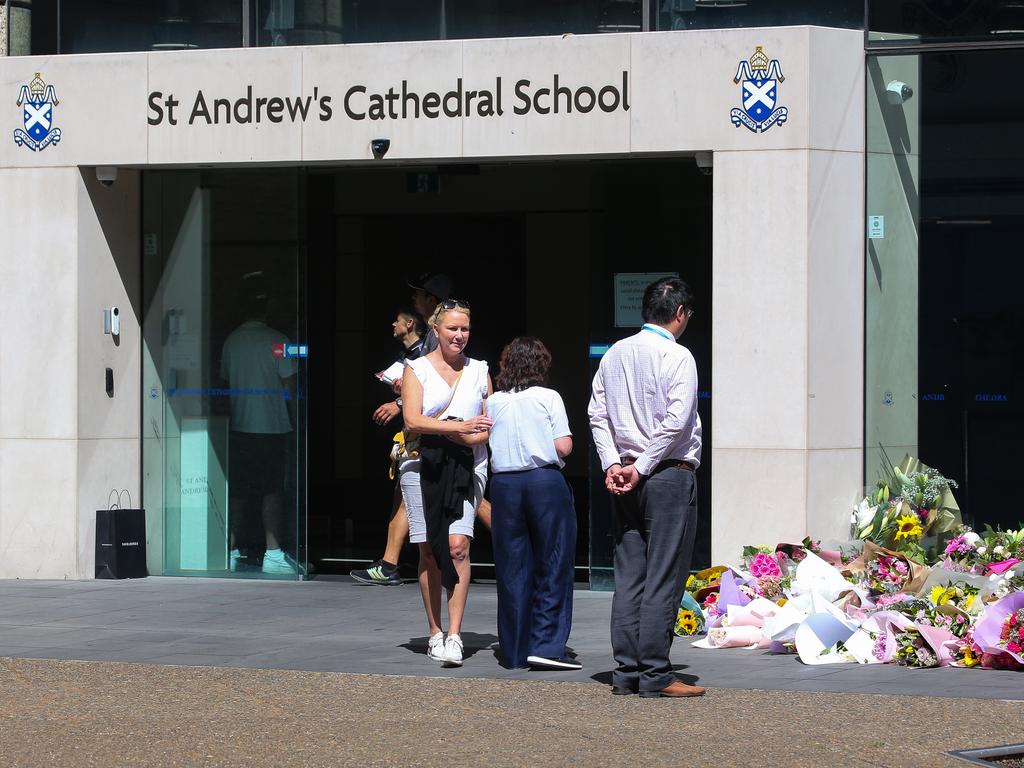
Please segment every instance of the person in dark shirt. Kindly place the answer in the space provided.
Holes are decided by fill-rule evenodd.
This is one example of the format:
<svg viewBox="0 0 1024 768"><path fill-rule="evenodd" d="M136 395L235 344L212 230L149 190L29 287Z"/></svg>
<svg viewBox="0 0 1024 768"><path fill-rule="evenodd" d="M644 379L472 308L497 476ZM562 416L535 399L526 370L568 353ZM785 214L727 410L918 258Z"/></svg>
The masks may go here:
<svg viewBox="0 0 1024 768"><path fill-rule="evenodd" d="M440 302L450 297L454 289L452 279L445 274L428 272L409 280L409 287L413 289L412 302L414 315L411 319L408 310L400 311L393 326L394 334L403 344L402 363L423 356L437 347L438 341L432 329L422 333L417 332L418 342L405 344L410 337L410 319L420 328L426 328L426 321L434 312ZM391 519L389 523L386 547L383 556L365 569L350 570L350 575L355 581L365 584L386 586L403 584L398 572L398 560L409 531L408 518L398 482L396 483L392 501ZM402 405L401 392L402 376L400 372L394 379L393 389L397 398L384 403L374 411L373 419L378 425L385 426L400 414Z"/></svg>

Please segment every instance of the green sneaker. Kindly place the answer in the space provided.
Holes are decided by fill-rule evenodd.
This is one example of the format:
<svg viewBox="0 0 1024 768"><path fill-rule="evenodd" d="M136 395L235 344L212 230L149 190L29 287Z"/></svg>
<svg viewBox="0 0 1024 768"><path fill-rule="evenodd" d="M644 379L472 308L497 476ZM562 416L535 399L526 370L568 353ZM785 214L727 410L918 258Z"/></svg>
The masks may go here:
<svg viewBox="0 0 1024 768"><path fill-rule="evenodd" d="M365 569L358 569L350 571L350 575L352 579L362 584L388 586L399 585L403 583L398 573L397 567L392 570L385 569L383 560L378 560L369 567Z"/></svg>
<svg viewBox="0 0 1024 768"><path fill-rule="evenodd" d="M284 575L297 574L298 570L295 561L280 549L273 550L267 549L264 555L262 566L262 572L266 574L273 574Z"/></svg>

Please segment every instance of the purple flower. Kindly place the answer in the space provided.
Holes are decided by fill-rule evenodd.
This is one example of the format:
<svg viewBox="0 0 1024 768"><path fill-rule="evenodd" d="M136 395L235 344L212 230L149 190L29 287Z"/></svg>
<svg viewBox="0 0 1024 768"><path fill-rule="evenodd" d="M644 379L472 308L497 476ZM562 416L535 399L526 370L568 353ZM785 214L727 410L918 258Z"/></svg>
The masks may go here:
<svg viewBox="0 0 1024 768"><path fill-rule="evenodd" d="M886 637L883 633L875 641L872 651L873 656L880 661L886 661L886 648L887 644Z"/></svg>
<svg viewBox="0 0 1024 768"><path fill-rule="evenodd" d="M961 534L950 540L944 551L944 555L955 555L968 553L971 549L971 545L966 541L965 536Z"/></svg>

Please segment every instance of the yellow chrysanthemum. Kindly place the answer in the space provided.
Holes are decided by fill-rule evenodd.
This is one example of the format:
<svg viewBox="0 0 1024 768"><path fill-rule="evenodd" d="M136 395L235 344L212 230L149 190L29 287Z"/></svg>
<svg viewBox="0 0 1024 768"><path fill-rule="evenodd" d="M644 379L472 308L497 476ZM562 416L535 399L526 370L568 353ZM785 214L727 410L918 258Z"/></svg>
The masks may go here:
<svg viewBox="0 0 1024 768"><path fill-rule="evenodd" d="M963 649L964 653L962 661L963 665L967 667L973 667L979 664L980 660L971 647L968 646Z"/></svg>
<svg viewBox="0 0 1024 768"><path fill-rule="evenodd" d="M898 528L894 538L898 541L902 538L919 538L923 535L924 531L917 516L913 515L904 515L896 520Z"/></svg>

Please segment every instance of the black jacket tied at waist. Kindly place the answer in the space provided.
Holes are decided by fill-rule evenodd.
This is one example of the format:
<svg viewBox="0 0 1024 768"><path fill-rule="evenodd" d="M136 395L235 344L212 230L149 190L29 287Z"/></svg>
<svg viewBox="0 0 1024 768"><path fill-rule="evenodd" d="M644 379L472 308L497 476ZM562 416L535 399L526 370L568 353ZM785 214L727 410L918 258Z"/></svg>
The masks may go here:
<svg viewBox="0 0 1024 768"><path fill-rule="evenodd" d="M454 521L462 518L466 499L475 504L474 471L475 462L473 449L457 444L446 438L434 435L423 435L420 444L420 479L428 541L441 573L441 583L450 592L460 580L451 557L448 538L449 525Z"/></svg>

